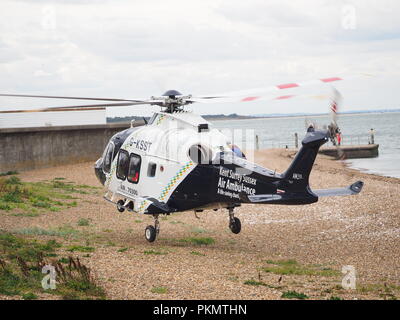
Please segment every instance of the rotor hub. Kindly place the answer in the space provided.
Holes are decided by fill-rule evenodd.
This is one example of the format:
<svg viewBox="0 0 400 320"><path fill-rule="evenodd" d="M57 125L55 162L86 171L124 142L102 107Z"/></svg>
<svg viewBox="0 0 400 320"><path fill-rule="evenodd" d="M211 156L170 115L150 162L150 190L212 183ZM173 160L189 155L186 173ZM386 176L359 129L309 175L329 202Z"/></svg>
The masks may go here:
<svg viewBox="0 0 400 320"><path fill-rule="evenodd" d="M160 97L152 97L153 100L161 100L162 102L153 103L158 106L165 108L164 112L171 113L175 112L176 111L182 110L185 105L192 103L191 99L192 97L191 95L185 96L182 95L179 91L175 90L168 90Z"/></svg>
<svg viewBox="0 0 400 320"><path fill-rule="evenodd" d="M169 90L165 92L162 96L166 96L170 98L175 98L177 96L182 96L182 95L179 91L175 90Z"/></svg>

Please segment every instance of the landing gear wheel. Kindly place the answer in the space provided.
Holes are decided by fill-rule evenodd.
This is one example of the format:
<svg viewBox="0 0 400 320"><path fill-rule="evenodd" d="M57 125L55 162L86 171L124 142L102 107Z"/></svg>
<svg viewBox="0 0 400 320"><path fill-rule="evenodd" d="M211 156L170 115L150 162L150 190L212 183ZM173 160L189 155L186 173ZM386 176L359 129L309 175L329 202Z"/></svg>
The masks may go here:
<svg viewBox="0 0 400 320"><path fill-rule="evenodd" d="M154 226L148 225L145 230L145 237L148 242L154 242L156 238L157 235L159 234L160 226L158 218L159 214L155 214L153 215L155 224Z"/></svg>
<svg viewBox="0 0 400 320"><path fill-rule="evenodd" d="M230 222L229 227L231 231L235 234L236 234L240 233L241 229L241 222L239 218L235 217L234 217L232 221Z"/></svg>
<svg viewBox="0 0 400 320"><path fill-rule="evenodd" d="M122 213L123 212L125 211L124 204L125 202L123 200L119 200L117 203L117 210Z"/></svg>
<svg viewBox="0 0 400 320"><path fill-rule="evenodd" d="M145 232L145 237L148 242L154 242L156 238L157 232L155 227L150 225L146 227Z"/></svg>

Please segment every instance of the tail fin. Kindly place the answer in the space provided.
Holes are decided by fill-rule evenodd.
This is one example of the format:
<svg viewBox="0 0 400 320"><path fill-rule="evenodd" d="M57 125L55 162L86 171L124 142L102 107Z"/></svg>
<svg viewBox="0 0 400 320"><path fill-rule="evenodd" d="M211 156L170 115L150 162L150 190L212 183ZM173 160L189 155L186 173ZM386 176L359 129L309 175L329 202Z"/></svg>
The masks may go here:
<svg viewBox="0 0 400 320"><path fill-rule="evenodd" d="M290 191L297 192L305 192L309 184L309 176L316 157L319 149L322 145L328 141L328 135L327 131L323 131L315 130L312 128L308 130L308 131L305 137L302 142L302 147L296 155L293 161L287 170L283 174L283 180L286 186Z"/></svg>

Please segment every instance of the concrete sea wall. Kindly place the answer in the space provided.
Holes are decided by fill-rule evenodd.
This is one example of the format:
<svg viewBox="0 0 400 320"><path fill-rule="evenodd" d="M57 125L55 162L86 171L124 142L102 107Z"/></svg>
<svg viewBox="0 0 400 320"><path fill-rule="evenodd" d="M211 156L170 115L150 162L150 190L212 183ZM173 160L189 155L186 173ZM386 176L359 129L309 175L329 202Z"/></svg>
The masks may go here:
<svg viewBox="0 0 400 320"><path fill-rule="evenodd" d="M116 133L129 127L130 123L115 123L111 124L74 126L42 127L28 128L10 128L0 129L0 173L10 171L19 171L87 161L95 161L100 157L109 139ZM137 122L133 124L137 126L144 124L141 122Z"/></svg>

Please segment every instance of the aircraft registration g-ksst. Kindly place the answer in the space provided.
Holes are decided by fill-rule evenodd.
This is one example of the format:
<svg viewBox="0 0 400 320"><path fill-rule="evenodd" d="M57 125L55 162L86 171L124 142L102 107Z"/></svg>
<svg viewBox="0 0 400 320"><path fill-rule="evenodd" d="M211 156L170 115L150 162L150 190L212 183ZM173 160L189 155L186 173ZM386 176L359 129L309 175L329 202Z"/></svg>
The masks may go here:
<svg viewBox="0 0 400 320"><path fill-rule="evenodd" d="M185 106L193 103L240 102L287 99L295 95L279 95L275 92L303 85L298 83L289 83L268 88L263 95L236 95L186 96L174 90L167 91L163 96L146 99L126 99L69 97L34 95L0 94L0 96L87 100L106 101L100 104L95 104L22 110L0 110L0 113L94 110L123 106L148 105L160 106L161 111L155 112L148 122L141 126L132 127L115 134L106 146L103 155L95 162L94 170L97 177L105 188L104 199L115 204L119 212L129 211L153 216L155 223L146 227L144 236L150 243L155 240L160 231L158 215L190 210L197 212L207 209L216 209L227 208L229 215L229 227L233 233L238 234L241 230L241 222L234 214L234 209L244 203L259 204L301 205L316 203L320 197L356 195L361 191L364 182L358 181L347 187L334 189L311 190L309 183L309 177L319 148L330 139L332 130L309 128L293 161L284 173L278 173L249 161L238 147L234 146L232 141L200 116L192 112L183 110ZM331 102L332 122L330 126L336 127L336 112L341 97L336 88ZM326 83L342 80L340 77L318 79L317 82Z"/></svg>

